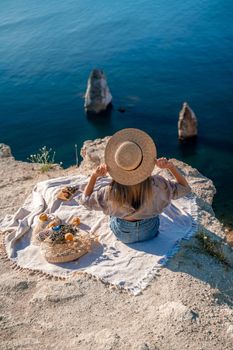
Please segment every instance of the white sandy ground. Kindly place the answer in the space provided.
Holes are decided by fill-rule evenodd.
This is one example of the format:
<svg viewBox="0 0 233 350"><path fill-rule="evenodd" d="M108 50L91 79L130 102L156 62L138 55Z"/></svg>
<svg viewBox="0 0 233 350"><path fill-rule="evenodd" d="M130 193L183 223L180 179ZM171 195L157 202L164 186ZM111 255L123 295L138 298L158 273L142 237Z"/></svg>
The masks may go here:
<svg viewBox="0 0 233 350"><path fill-rule="evenodd" d="M200 350L233 350L233 268L227 269L215 258L202 251L195 236L191 241L183 243L181 249L165 268L161 270L159 275L143 293L136 297L111 289L107 286L86 276L80 276L76 282L50 280L27 271L19 271L12 268L10 261L2 259L0 263L0 350L25 349L93 350L98 349L113 350L117 349L126 350L181 350L185 349ZM35 183L48 178L88 172L87 167L52 170L46 174L39 174L38 166L27 163L16 161L12 158L2 158L0 162L0 220L7 214L13 214L21 205L32 189ZM221 225L215 217L211 205L215 190L211 181L204 177L196 170L181 162L175 161L178 166L186 175L194 191L198 196L200 228L216 238L225 236ZM233 249L225 246L225 254L233 265Z"/></svg>

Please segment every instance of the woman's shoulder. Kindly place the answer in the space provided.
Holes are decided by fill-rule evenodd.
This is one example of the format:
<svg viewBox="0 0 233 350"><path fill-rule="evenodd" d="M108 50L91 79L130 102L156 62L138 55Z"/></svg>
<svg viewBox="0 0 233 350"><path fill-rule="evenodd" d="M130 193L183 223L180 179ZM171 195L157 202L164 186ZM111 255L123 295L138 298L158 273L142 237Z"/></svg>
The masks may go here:
<svg viewBox="0 0 233 350"><path fill-rule="evenodd" d="M151 176L152 182L152 184L153 186L161 189L162 188L166 188L167 184L167 180L162 176L158 174L153 175Z"/></svg>
<svg viewBox="0 0 233 350"><path fill-rule="evenodd" d="M95 190L99 192L108 192L110 188L112 183L111 179L110 179L106 177L107 178L102 178L98 179L95 185Z"/></svg>

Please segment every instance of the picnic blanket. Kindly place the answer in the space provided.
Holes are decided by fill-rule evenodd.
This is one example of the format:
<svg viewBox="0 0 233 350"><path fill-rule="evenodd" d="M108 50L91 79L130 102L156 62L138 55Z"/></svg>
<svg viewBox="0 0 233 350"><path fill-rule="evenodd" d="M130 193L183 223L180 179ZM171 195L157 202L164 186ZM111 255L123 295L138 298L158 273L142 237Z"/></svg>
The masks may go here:
<svg viewBox="0 0 233 350"><path fill-rule="evenodd" d="M130 244L124 244L115 237L109 226L109 217L98 211L89 211L79 203L79 199L88 180L87 176L79 175L77 176L56 178L38 183L21 208L12 216L7 215L0 225L0 229L5 233L4 244L8 257L20 267L35 270L58 277L73 278L79 273L87 273L110 285L127 290L135 295L139 294L150 282L154 278L158 271L178 250L182 239L188 240L197 229L197 208L195 196L191 194L180 199L171 202L160 216L160 234L152 240ZM100 244L94 246L93 250L75 261L58 264L51 264L47 262L41 253L40 246L34 245L31 239L32 231L38 221L38 217L43 212L56 215L66 224L73 216L79 216L81 220L80 228L98 235ZM70 201L62 201L57 199L57 193L65 186L77 186L78 190ZM105 177L97 180L95 190L110 182L109 178Z"/></svg>

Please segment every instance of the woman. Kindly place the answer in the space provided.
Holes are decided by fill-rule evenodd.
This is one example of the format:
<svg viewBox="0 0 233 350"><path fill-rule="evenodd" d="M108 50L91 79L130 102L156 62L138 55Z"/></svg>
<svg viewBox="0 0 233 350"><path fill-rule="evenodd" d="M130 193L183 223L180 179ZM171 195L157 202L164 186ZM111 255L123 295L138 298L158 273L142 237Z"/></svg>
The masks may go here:
<svg viewBox="0 0 233 350"><path fill-rule="evenodd" d="M173 200L177 199L189 193L191 189L188 183L171 161L164 158L155 159L157 155L155 144L148 134L138 129L131 128L121 130L112 136L106 145L105 154L105 164L101 164L92 174L84 190L81 202L85 207L91 210L102 210L105 214L110 216L110 227L117 238L125 243L132 243L145 240L150 239L158 235L159 231L159 216L167 205ZM155 165L162 169L168 169L170 173L174 176L175 181L170 181L159 175L151 175ZM112 182L98 189L94 189L97 179L106 175L108 172L112 179Z"/></svg>

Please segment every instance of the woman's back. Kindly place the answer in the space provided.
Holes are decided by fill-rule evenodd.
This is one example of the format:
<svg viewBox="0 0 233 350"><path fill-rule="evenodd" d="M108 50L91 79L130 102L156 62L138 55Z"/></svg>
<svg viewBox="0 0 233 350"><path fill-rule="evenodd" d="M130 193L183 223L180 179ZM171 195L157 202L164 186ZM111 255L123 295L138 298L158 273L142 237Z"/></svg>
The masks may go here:
<svg viewBox="0 0 233 350"><path fill-rule="evenodd" d="M170 202L183 196L190 192L190 187L184 186L176 182L170 181L159 175L153 175L143 182L138 187L133 189L133 192L131 186L120 185L114 181L111 183L93 191L93 193L89 196L83 195L80 202L86 207L91 210L102 210L107 215L114 216L131 221L145 219L160 214ZM142 190L146 191L146 195L142 191ZM137 193L138 199L136 196Z"/></svg>

